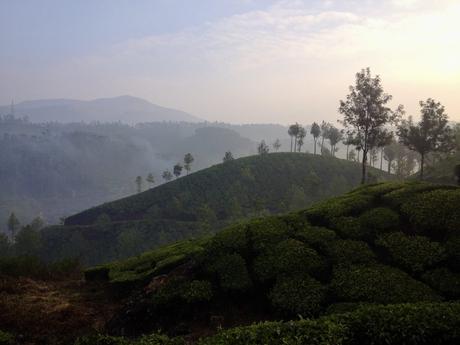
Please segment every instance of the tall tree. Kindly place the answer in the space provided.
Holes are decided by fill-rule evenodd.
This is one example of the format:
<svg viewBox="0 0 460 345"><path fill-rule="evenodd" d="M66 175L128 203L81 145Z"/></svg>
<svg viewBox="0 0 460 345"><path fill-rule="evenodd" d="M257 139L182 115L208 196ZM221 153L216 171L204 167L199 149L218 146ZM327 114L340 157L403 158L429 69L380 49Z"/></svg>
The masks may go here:
<svg viewBox="0 0 460 345"><path fill-rule="evenodd" d="M172 179L172 175L170 171L169 170L165 170L162 174L162 178L167 182L171 180Z"/></svg>
<svg viewBox="0 0 460 345"><path fill-rule="evenodd" d="M421 120L415 125L411 119L404 121L398 129L398 132L401 142L411 150L420 154L420 178L423 179L424 175L424 168L426 155L431 152L446 152L450 150L453 139L453 133L448 124L448 116L445 112L444 106L430 98L425 101L420 101L421 113Z"/></svg>
<svg viewBox="0 0 460 345"><path fill-rule="evenodd" d="M301 152L301 147L303 146L304 142L304 138L306 137L306 133L305 129L301 126L299 124L299 130L297 136L297 148L298 152Z"/></svg>
<svg viewBox="0 0 460 345"><path fill-rule="evenodd" d="M288 133L290 137L291 142L290 147L290 152L294 151L293 150L293 139L295 135L295 125L290 125L288 129Z"/></svg>
<svg viewBox="0 0 460 345"><path fill-rule="evenodd" d="M142 192L142 188L143 180L141 176L137 176L135 180L135 181L137 192L138 193Z"/></svg>
<svg viewBox="0 0 460 345"><path fill-rule="evenodd" d="M321 133L321 129L319 125L315 122L313 122L312 126L311 124L310 135L311 133L314 139L314 153L316 156L316 150L317 140Z"/></svg>
<svg viewBox="0 0 460 345"><path fill-rule="evenodd" d="M298 135L301 127L298 123L294 123L296 124L291 125L288 130L288 133L291 137L291 152L296 152L297 150L297 141ZM293 144L294 142L294 146L293 148Z"/></svg>
<svg viewBox="0 0 460 345"><path fill-rule="evenodd" d="M173 169L173 173L176 178L176 179L181 175L183 168L183 167L180 163L176 163L178 164L174 165Z"/></svg>
<svg viewBox="0 0 460 345"><path fill-rule="evenodd" d="M392 99L391 95L385 93L381 84L381 80L379 76L372 76L369 68L362 70L356 74L356 79L355 86L350 86L350 92L345 101L341 100L340 103L339 112L344 116L342 122L347 129L348 133L360 139L360 144L363 153L362 158L362 170L361 183L366 183L366 166L369 151L376 146L379 135L385 130L385 126L396 122L403 109L400 105L397 110L393 111L387 106L388 102Z"/></svg>
<svg viewBox="0 0 460 345"><path fill-rule="evenodd" d="M396 159L396 149L397 151L396 145L400 145L393 140L390 144L386 145L383 149L384 157L387 162L388 162L388 166L387 169L388 173L391 173L392 162Z"/></svg>
<svg viewBox="0 0 460 345"><path fill-rule="evenodd" d="M337 128L331 125L328 130L327 137L328 141L329 140L331 151L331 155L334 156L335 156L337 142L338 144L341 140L343 136L343 132L341 131Z"/></svg>
<svg viewBox="0 0 460 345"><path fill-rule="evenodd" d="M151 189L153 187L155 183L155 179L153 173L149 173L146 178L146 180L149 184Z"/></svg>
<svg viewBox="0 0 460 345"><path fill-rule="evenodd" d="M266 144L264 140L262 140L258 146L257 148L258 152L260 155L264 155L269 153L269 148Z"/></svg>
<svg viewBox="0 0 460 345"><path fill-rule="evenodd" d="M280 140L278 139L276 139L274 143L272 145L276 153L277 152L278 152L281 146L282 146Z"/></svg>
<svg viewBox="0 0 460 345"><path fill-rule="evenodd" d="M8 220L8 224L7 222L9 233L10 231L11 239L14 240L16 235L16 234L20 227L20 222L16 216L14 212L12 212L9 217Z"/></svg>
<svg viewBox="0 0 460 345"><path fill-rule="evenodd" d="M184 167L187 172L188 175L189 171L190 173L191 167L192 162L193 164L194 158L191 153L187 153L184 157Z"/></svg>
<svg viewBox="0 0 460 345"><path fill-rule="evenodd" d="M233 154L229 151L227 151L224 156L223 159L223 161L224 163L234 160Z"/></svg>
<svg viewBox="0 0 460 345"><path fill-rule="evenodd" d="M322 156L324 149L324 141L328 136L329 129L331 125L331 124L324 121L323 120L320 127L321 131L320 135L321 137L321 148L320 152Z"/></svg>
<svg viewBox="0 0 460 345"><path fill-rule="evenodd" d="M355 143L355 139L352 134L348 134L347 137L346 135L342 141L343 143L346 147L346 158L347 160L351 160L349 156L349 147Z"/></svg>

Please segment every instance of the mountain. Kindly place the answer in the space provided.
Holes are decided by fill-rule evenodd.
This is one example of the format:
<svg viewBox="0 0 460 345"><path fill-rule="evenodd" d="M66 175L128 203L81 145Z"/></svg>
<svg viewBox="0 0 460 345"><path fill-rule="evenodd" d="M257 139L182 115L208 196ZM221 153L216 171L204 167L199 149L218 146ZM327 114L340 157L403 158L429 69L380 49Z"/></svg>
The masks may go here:
<svg viewBox="0 0 460 345"><path fill-rule="evenodd" d="M359 185L360 175L360 166L356 163L331 157L325 157L299 153L274 153L266 155L250 156L226 162L188 175L138 194L112 202L103 204L66 218L64 226L49 227L43 231L44 254L49 261L61 258L66 254L78 257L86 264L95 264L133 255L153 247L179 240L213 233L233 222L244 219L296 210L306 207L316 201L348 191ZM386 173L371 168L374 177L387 178Z"/></svg>
<svg viewBox="0 0 460 345"><path fill-rule="evenodd" d="M179 110L158 106L140 98L129 96L120 96L112 98L104 98L86 101L67 99L57 99L24 101L14 106L15 115L20 117L27 116L33 122L61 122L65 123L74 122L91 122L95 121L104 122L120 122L133 124L141 122L169 121L178 122L182 121L191 122L197 122L202 120L190 114ZM11 106L2 106L0 109L0 114L7 114L11 112Z"/></svg>
<svg viewBox="0 0 460 345"><path fill-rule="evenodd" d="M125 260L86 270L86 281L106 282L113 292L125 297L127 302L106 326L111 335L139 336L160 329L172 336L188 335L184 340L214 333L215 327L230 328L212 337L201 339L198 344L240 344L244 338L244 344L401 344L454 344L460 340L458 329L460 322L460 216L458 212L460 188L433 184L392 182L365 186L336 198L325 200L305 210L274 217L265 217L230 226L213 237L180 242ZM247 327L231 328L267 320L283 321L255 324ZM183 344L177 339L166 344ZM442 333L442 342L437 338Z"/></svg>

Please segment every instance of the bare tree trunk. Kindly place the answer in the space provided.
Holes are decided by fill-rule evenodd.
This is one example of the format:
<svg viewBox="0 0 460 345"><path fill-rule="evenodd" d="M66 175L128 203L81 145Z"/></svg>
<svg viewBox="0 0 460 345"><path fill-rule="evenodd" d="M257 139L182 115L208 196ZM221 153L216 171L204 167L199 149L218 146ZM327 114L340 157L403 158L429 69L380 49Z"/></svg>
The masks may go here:
<svg viewBox="0 0 460 345"><path fill-rule="evenodd" d="M383 148L381 149L380 162L380 170L383 170Z"/></svg>
<svg viewBox="0 0 460 345"><path fill-rule="evenodd" d="M366 163L367 153L364 149L363 151L362 166L362 173L361 184L365 184L366 180Z"/></svg>
<svg viewBox="0 0 460 345"><path fill-rule="evenodd" d="M349 145L347 145L346 148L346 159L348 162L349 158Z"/></svg>
<svg viewBox="0 0 460 345"><path fill-rule="evenodd" d="M323 155L323 151L324 141L324 137L322 137L321 146L321 155Z"/></svg>
<svg viewBox="0 0 460 345"><path fill-rule="evenodd" d="M290 138L291 136L291 141L290 152L292 152L293 146L293 137L291 134Z"/></svg>
<svg viewBox="0 0 460 345"><path fill-rule="evenodd" d="M316 150L317 138L314 137L314 155L316 155Z"/></svg>
<svg viewBox="0 0 460 345"><path fill-rule="evenodd" d="M423 180L424 176L424 166L425 154L423 153L421 154L420 169L420 179Z"/></svg>
<svg viewBox="0 0 460 345"><path fill-rule="evenodd" d="M388 160L388 174L391 174L391 165L392 161L390 160Z"/></svg>

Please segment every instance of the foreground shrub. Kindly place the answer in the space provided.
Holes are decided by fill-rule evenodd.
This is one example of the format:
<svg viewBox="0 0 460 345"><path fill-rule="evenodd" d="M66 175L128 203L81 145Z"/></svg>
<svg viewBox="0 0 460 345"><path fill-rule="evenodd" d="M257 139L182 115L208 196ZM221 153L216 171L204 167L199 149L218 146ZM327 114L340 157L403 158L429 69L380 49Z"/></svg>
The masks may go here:
<svg viewBox="0 0 460 345"><path fill-rule="evenodd" d="M447 259L447 263L451 269L455 271L460 273L460 233L456 236L448 239L445 244Z"/></svg>
<svg viewBox="0 0 460 345"><path fill-rule="evenodd" d="M117 337L99 334L95 335L93 335L82 337L76 340L74 345L130 345L131 343L126 339L121 337Z"/></svg>
<svg viewBox="0 0 460 345"><path fill-rule="evenodd" d="M357 240L363 239L367 237L366 229L362 227L360 222L358 218L354 217L348 217L342 216L344 217L339 217L332 219L330 225L342 238L355 239L359 239Z"/></svg>
<svg viewBox="0 0 460 345"><path fill-rule="evenodd" d="M221 288L227 290L243 291L248 289L253 285L247 269L245 261L241 255L234 253L236 254L228 254L220 256L209 268L209 270L217 275Z"/></svg>
<svg viewBox="0 0 460 345"><path fill-rule="evenodd" d="M358 266L354 266L347 268L342 268L335 270L331 284L333 292L339 301L348 302L357 302L380 303L384 304L425 301L439 301L440 297L436 293L423 283L415 280L405 273L397 269L381 265L371 266L373 267Z"/></svg>
<svg viewBox="0 0 460 345"><path fill-rule="evenodd" d="M460 214L459 210L460 200L460 188L453 190L437 190L419 194L414 198L402 205L401 210L406 215L413 226L414 231L420 234L424 234L431 238L443 238L447 235L452 234L459 231L460 227Z"/></svg>
<svg viewBox="0 0 460 345"><path fill-rule="evenodd" d="M440 268L424 273L422 278L428 285L440 292L448 298L451 299L460 299L460 274L451 272L451 271L445 268Z"/></svg>
<svg viewBox="0 0 460 345"><path fill-rule="evenodd" d="M172 306L173 304L182 305L189 303L193 303L206 302L212 299L213 293L212 284L207 281L195 280L189 281L182 277L175 277L170 279L153 293L152 298L153 304L157 306Z"/></svg>
<svg viewBox="0 0 460 345"><path fill-rule="evenodd" d="M292 276L296 275L313 274L317 273L324 266L323 261L316 251L300 241L293 239L289 239L283 241L273 248L266 250L266 253L262 254L255 259L254 266L254 271L257 277L260 281L264 281L276 278L278 275L283 274Z"/></svg>
<svg viewBox="0 0 460 345"><path fill-rule="evenodd" d="M311 316L317 314L320 310L323 302L326 296L326 289L321 283L306 275L302 276L290 277L279 277L269 295L269 298L273 306L280 311L292 315L299 314L303 316Z"/></svg>
<svg viewBox="0 0 460 345"><path fill-rule="evenodd" d="M305 320L285 322L267 322L244 327L233 328L219 333L209 338L202 339L198 345L276 345L280 344L291 345L387 345L391 344L418 345L457 345L460 341L460 303L418 303L384 306L363 306L352 312L338 315L333 315L314 320Z"/></svg>
<svg viewBox="0 0 460 345"><path fill-rule="evenodd" d="M392 262L404 269L414 273L420 273L442 261L446 256L444 248L437 242L432 242L429 238L422 236L408 236L402 233L391 233L380 237L376 242L376 245L382 247L390 258Z"/></svg>
<svg viewBox="0 0 460 345"><path fill-rule="evenodd" d="M322 254L326 253L327 250L331 241L337 239L336 233L332 230L326 228L318 227L305 227L293 234L293 237L307 244Z"/></svg>
<svg viewBox="0 0 460 345"><path fill-rule="evenodd" d="M386 232L392 231L396 231L400 227L400 223L399 214L392 210L388 208L382 207L378 207L372 209L365 212L359 216L359 221L363 230L367 236L372 237L379 234Z"/></svg>
<svg viewBox="0 0 460 345"><path fill-rule="evenodd" d="M362 241L348 240L337 240L332 242L329 247L328 256L331 261L334 265L346 266L355 264L368 265L373 265L376 261L376 257L370 248L368 244Z"/></svg>
<svg viewBox="0 0 460 345"><path fill-rule="evenodd" d="M0 345L12 345L14 341L14 337L11 334L0 330Z"/></svg>

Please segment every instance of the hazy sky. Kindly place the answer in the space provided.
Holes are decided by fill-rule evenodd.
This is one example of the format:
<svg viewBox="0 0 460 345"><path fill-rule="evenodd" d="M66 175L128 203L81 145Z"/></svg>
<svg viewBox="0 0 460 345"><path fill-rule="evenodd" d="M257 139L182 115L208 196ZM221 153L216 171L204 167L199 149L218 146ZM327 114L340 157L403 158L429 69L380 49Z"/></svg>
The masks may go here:
<svg viewBox="0 0 460 345"><path fill-rule="evenodd" d="M367 66L382 77L385 89L394 96L394 104L403 103L411 114L418 114L418 100L433 97L444 104L451 119L460 121L460 0L352 0L348 1L248 0L29 0L0 0L0 104L8 104L13 97L17 102L27 99L50 98L70 98L89 99L127 94L144 98L161 105L179 108L212 121L245 122L307 123L324 118L333 122L337 117L338 100L345 97L357 71Z"/></svg>

